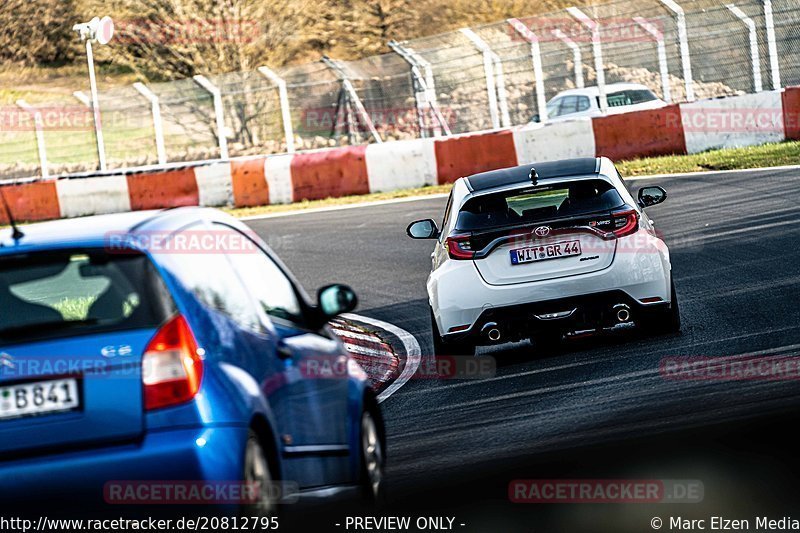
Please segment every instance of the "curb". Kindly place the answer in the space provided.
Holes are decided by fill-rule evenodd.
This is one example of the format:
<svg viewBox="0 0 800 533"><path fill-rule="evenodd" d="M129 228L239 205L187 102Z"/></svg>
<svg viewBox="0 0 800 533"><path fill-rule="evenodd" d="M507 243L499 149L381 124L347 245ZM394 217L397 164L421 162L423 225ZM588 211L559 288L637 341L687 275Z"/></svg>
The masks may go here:
<svg viewBox="0 0 800 533"><path fill-rule="evenodd" d="M404 355L398 354L394 347L377 332L350 319L337 318L329 323L335 335L341 340L352 359L356 361L367 374L370 385L376 393L380 393L396 380L404 365Z"/></svg>

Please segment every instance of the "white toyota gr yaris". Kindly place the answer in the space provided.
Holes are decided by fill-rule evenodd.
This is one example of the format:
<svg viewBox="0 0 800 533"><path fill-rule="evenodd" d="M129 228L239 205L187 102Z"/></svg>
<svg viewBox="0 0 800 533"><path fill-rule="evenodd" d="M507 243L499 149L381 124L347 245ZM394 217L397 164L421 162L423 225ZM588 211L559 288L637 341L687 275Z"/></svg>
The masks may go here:
<svg viewBox="0 0 800 533"><path fill-rule="evenodd" d="M541 345L557 342L567 333L601 331L623 324L635 325L654 333L678 332L680 328L680 317L667 246L658 236L644 209L664 201L666 193L661 187L649 186L638 190L638 199L633 199L611 161L606 158L580 158L501 169L458 179L453 186L440 229L432 219L414 221L406 231L414 239L436 239L431 273L427 281L435 353L439 355L474 354L476 346L530 339Z"/></svg>

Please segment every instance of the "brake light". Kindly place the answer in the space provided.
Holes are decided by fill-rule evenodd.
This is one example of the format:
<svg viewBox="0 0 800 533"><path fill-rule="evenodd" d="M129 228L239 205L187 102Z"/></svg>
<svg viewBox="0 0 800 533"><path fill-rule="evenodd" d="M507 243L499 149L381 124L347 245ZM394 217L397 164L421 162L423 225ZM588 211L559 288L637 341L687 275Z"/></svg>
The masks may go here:
<svg viewBox="0 0 800 533"><path fill-rule="evenodd" d="M463 260L473 259L475 252L472 250L470 240L470 235L466 234L452 234L445 241L447 246L450 259Z"/></svg>
<svg viewBox="0 0 800 533"><path fill-rule="evenodd" d="M183 316L176 315L160 328L148 344L142 360L142 372L144 389L145 409L150 410L176 405L191 400L198 393L203 371L202 350L199 350L193 335Z"/></svg>
<svg viewBox="0 0 800 533"><path fill-rule="evenodd" d="M628 235L637 231L639 220L638 213L634 210L627 210L613 213L612 216L613 235L619 238Z"/></svg>

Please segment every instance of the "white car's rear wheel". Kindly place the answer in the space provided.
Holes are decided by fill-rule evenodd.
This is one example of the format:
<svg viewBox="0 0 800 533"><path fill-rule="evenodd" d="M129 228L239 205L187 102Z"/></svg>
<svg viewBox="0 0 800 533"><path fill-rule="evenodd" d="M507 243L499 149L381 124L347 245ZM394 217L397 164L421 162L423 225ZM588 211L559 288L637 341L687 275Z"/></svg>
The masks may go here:
<svg viewBox="0 0 800 533"><path fill-rule="evenodd" d="M655 334L661 334L676 333L680 332L681 324L680 310L674 281L671 284L671 302L669 308L649 313L643 318L642 325L647 332Z"/></svg>

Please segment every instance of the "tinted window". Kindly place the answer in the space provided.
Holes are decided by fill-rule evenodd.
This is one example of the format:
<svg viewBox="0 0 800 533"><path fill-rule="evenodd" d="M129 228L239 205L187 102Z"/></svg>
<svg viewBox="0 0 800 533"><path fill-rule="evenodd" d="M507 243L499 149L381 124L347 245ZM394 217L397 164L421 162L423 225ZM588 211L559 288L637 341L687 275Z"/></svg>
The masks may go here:
<svg viewBox="0 0 800 533"><path fill-rule="evenodd" d="M650 101L656 100L657 98L654 93L645 89L639 90L626 90L607 94L608 107L616 107L633 105ZM599 104L599 96L598 98L598 106Z"/></svg>
<svg viewBox="0 0 800 533"><path fill-rule="evenodd" d="M579 96L577 102L577 111L584 111L589 109L590 107L590 101L588 97L584 96Z"/></svg>
<svg viewBox="0 0 800 533"><path fill-rule="evenodd" d="M110 253L100 249L78 250L72 249L0 257L0 342L17 342L129 329L157 327L174 311L172 300L150 260L140 253Z"/></svg>
<svg viewBox="0 0 800 533"><path fill-rule="evenodd" d="M280 268L270 257L253 243L253 251L246 253L230 254L229 258L250 292L267 315L276 318L299 324L303 323L301 306L293 285Z"/></svg>
<svg viewBox="0 0 800 533"><path fill-rule="evenodd" d="M457 230L471 231L507 225L531 223L558 218L611 210L623 206L624 202L614 187L604 180L583 180L575 182L478 196L471 199L462 207L457 220Z"/></svg>
<svg viewBox="0 0 800 533"><path fill-rule="evenodd" d="M562 98L557 98L550 101L546 106L547 112L549 117L556 117L560 115L559 109Z"/></svg>
<svg viewBox="0 0 800 533"><path fill-rule="evenodd" d="M560 105L559 115L564 115L574 113L578 111L578 97L573 95L562 97L561 107Z"/></svg>
<svg viewBox="0 0 800 533"><path fill-rule="evenodd" d="M173 235L171 239L175 244L171 246L178 252L170 254L168 259L177 269L179 278L186 288L192 292L201 303L212 309L223 313L245 328L257 331L263 328L258 313L246 289L242 284L228 259L225 248L228 244L222 244L222 248L210 249L195 253L186 253L187 247L176 243L194 241L204 235L212 236L218 243L241 243L242 235L231 229L221 226L215 227L213 231L206 230L199 226L193 226ZM242 250L242 254L250 254L253 250Z"/></svg>

